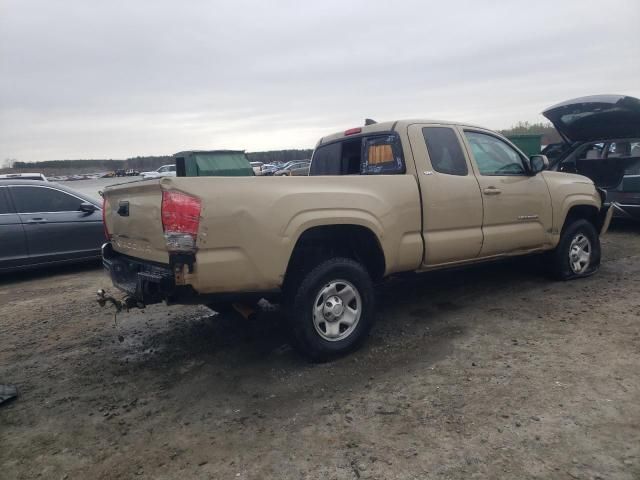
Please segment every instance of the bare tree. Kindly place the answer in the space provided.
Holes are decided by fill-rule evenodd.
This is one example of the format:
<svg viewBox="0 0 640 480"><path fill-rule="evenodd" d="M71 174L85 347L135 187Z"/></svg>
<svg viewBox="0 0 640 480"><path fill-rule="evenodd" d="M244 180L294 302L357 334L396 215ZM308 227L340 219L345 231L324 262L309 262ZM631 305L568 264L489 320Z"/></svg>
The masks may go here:
<svg viewBox="0 0 640 480"><path fill-rule="evenodd" d="M0 168L13 168L13 166L16 161L16 159L14 158L5 158L0 166Z"/></svg>

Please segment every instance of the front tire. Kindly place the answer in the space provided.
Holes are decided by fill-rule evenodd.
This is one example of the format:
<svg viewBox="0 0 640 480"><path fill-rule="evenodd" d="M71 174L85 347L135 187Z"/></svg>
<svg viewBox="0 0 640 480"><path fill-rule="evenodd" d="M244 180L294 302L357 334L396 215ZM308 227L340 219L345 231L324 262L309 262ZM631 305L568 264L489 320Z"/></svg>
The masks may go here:
<svg viewBox="0 0 640 480"><path fill-rule="evenodd" d="M366 338L373 324L375 307L373 283L366 269L360 264L348 258L334 258L321 263L306 274L295 291L288 309L289 324L294 348L313 361L326 361L356 350Z"/></svg>
<svg viewBox="0 0 640 480"><path fill-rule="evenodd" d="M584 219L576 219L567 224L563 229L559 243L552 255L552 271L556 278L563 280L585 277L591 275L597 271L600 265L601 251L599 236L592 223Z"/></svg>

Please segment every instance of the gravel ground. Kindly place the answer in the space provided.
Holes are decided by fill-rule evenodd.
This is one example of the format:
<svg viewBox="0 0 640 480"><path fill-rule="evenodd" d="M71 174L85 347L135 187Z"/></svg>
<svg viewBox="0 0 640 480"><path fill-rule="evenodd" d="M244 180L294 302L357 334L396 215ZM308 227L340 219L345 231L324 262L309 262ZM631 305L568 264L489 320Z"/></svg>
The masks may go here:
<svg viewBox="0 0 640 480"><path fill-rule="evenodd" d="M640 226L621 225L603 238L604 263L598 275L580 281L555 283L543 276L537 258L389 281L379 289L378 322L363 350L330 364L309 364L290 351L278 313L265 314L251 322L215 315L205 307L157 306L117 316L94 303L95 290L111 286L98 266L90 265L0 277L0 383L17 383L21 396L0 408L0 478L21 478L293 479L526 478L639 479L640 470Z"/></svg>

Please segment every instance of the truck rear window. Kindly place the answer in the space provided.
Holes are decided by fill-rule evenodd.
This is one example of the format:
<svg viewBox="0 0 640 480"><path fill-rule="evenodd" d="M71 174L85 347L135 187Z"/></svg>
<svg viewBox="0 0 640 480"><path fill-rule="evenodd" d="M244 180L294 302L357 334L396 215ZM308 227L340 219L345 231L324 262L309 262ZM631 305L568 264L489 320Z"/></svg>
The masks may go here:
<svg viewBox="0 0 640 480"><path fill-rule="evenodd" d="M394 134L379 134L370 136L346 139L320 146L314 151L309 175L347 175L390 174L405 173L405 167L399 138Z"/></svg>

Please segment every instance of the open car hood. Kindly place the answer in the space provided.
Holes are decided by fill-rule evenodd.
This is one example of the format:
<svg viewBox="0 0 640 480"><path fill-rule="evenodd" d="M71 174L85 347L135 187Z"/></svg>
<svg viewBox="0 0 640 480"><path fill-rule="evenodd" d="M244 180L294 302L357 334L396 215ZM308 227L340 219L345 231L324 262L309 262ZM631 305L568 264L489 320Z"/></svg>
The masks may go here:
<svg viewBox="0 0 640 480"><path fill-rule="evenodd" d="M634 97L619 95L594 95L569 100L555 105L545 110L542 114L552 122L556 129L565 140L571 142L629 138L640 137L640 100Z"/></svg>

